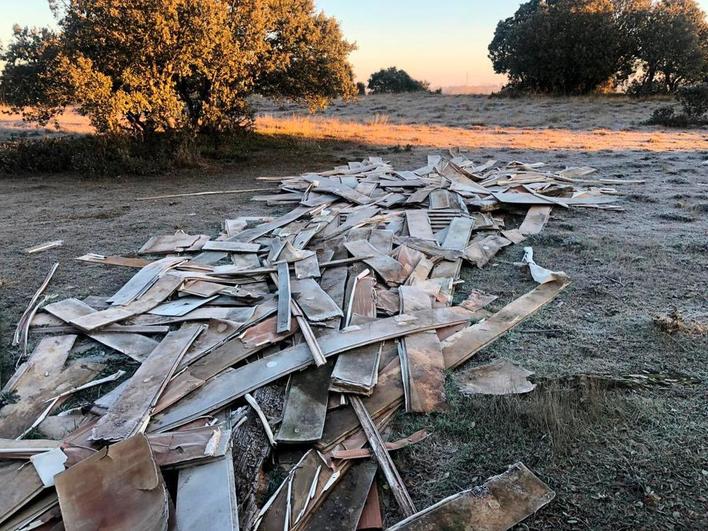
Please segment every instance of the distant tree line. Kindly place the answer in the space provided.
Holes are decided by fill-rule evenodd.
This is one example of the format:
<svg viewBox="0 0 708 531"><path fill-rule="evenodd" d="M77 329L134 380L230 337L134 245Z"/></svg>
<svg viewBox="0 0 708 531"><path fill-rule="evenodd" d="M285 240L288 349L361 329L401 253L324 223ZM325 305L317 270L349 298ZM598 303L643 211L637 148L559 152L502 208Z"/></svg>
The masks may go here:
<svg viewBox="0 0 708 531"><path fill-rule="evenodd" d="M675 93L679 87L708 80L708 25L705 14L695 0L532 0L522 4L513 16L499 22L488 50L495 72L508 75L510 88L542 93L581 94L597 90L622 88L633 94Z"/></svg>
<svg viewBox="0 0 708 531"><path fill-rule="evenodd" d="M5 65L0 78L0 98L28 118L45 123L71 105L88 118L99 133L124 133L140 137L169 131L222 132L250 126L252 117L247 98L252 94L292 98L318 107L332 98L353 96L356 91L348 55L355 47L344 39L336 20L316 11L312 0L49 0L58 20L58 30L15 28L13 40L0 56Z"/></svg>

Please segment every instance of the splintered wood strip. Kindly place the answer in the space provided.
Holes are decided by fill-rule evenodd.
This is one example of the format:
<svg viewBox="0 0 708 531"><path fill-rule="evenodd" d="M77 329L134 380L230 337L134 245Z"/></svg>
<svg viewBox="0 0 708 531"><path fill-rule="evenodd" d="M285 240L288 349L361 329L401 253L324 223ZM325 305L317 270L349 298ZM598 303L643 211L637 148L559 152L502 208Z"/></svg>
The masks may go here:
<svg viewBox="0 0 708 531"><path fill-rule="evenodd" d="M18 322L12 342L13 346L17 346L24 340L26 341L27 326L31 320L31 315L36 312L36 308L39 297L43 294L57 269L59 265L58 262L53 265L40 286L32 297L29 304Z"/></svg>
<svg viewBox="0 0 708 531"><path fill-rule="evenodd" d="M444 340L442 346L446 369L455 368L468 360L471 356L532 315L553 299L564 289L568 286L569 282L553 281L539 286L513 301L486 320L466 328Z"/></svg>
<svg viewBox="0 0 708 531"><path fill-rule="evenodd" d="M342 197L356 204L365 205L371 202L371 198L358 192L355 190L345 185L338 183L331 179L318 177L310 177L306 176L302 178L308 182L312 183L318 191L321 191Z"/></svg>
<svg viewBox="0 0 708 531"><path fill-rule="evenodd" d="M282 421L276 439L279 442L296 444L316 441L321 438L324 427L327 410L329 381L332 368L330 364L320 367L311 367L303 371L291 375L288 383Z"/></svg>
<svg viewBox="0 0 708 531"><path fill-rule="evenodd" d="M416 508L387 450L379 432L369 414L366 408L359 397L351 395L350 400L351 405L362 426L372 450L377 460L397 502L402 512L406 516L410 516L416 513Z"/></svg>
<svg viewBox="0 0 708 531"><path fill-rule="evenodd" d="M408 437L392 442L386 442L385 446L388 451L393 451L405 448L411 445L422 441L431 435L425 430L419 430ZM365 448L359 449L352 449L334 450L330 453L333 459L342 459L344 460L368 458L373 456L372 450Z"/></svg>
<svg viewBox="0 0 708 531"><path fill-rule="evenodd" d="M220 191L207 191L188 193L174 194L136 198L136 200L141 201L148 200L167 199L187 197L205 196L212 195L239 194L274 191L276 190L272 188L257 188L253 189L226 190Z"/></svg>
<svg viewBox="0 0 708 531"><path fill-rule="evenodd" d="M261 423L268 440L271 446L275 447L277 443L276 444L275 438L267 418L264 413L257 401L251 394L247 393L244 396L246 401L253 409L256 413Z"/></svg>
<svg viewBox="0 0 708 531"><path fill-rule="evenodd" d="M532 235L539 234L550 217L550 214L552 210L552 206L531 206L528 211L519 229L522 234L527 236Z"/></svg>
<svg viewBox="0 0 708 531"><path fill-rule="evenodd" d="M203 329L202 325L187 326L177 331L168 333L161 343L155 348L130 379L128 384L122 391L115 402L108 410L106 414L98 420L92 431L91 438L95 440L113 441L127 438L143 430L149 418L150 410L157 402L158 398L172 376L182 357Z"/></svg>
<svg viewBox="0 0 708 531"><path fill-rule="evenodd" d="M112 265L125 267L142 268L148 265L152 261L140 258L129 258L118 256L107 256L91 253L75 258L75 260L91 263L106 265Z"/></svg>
<svg viewBox="0 0 708 531"><path fill-rule="evenodd" d="M69 529L138 529L148 531L166 531L168 527L169 511L169 496L159 469L153 458L148 441L144 435L139 434L121 442L108 446L56 476L55 482L64 525Z"/></svg>
<svg viewBox="0 0 708 531"><path fill-rule="evenodd" d="M278 303L277 308L278 322L277 333L283 333L289 331L291 326L291 301L290 282L289 269L286 262L282 262L277 265L278 277L277 276L278 293Z"/></svg>
<svg viewBox="0 0 708 531"><path fill-rule="evenodd" d="M310 365L313 361L310 349L306 344L299 344L236 369L226 370L184 399L154 417L148 431L165 431L173 427L181 425L204 414L215 411L239 398L244 394ZM442 308L434 310L377 320L320 336L318 340L326 357L362 346L402 336L410 333L457 324L468 321L470 313L460 308Z"/></svg>
<svg viewBox="0 0 708 531"><path fill-rule="evenodd" d="M500 475L491 477L481 486L455 494L388 528L388 531L452 529L474 529L505 530L513 527L548 503L555 497L555 493L526 467L521 463L516 463Z"/></svg>
<svg viewBox="0 0 708 531"><path fill-rule="evenodd" d="M59 247L63 245L63 240L54 240L56 241L51 241L43 243L24 249L24 252L28 254L33 254L54 248Z"/></svg>
<svg viewBox="0 0 708 531"><path fill-rule="evenodd" d="M114 307L89 314L71 320L70 323L87 332L92 331L104 326L126 319L135 315L145 313L158 305L166 299L179 288L182 282L181 278L170 274L166 274L159 278L157 282L140 297L127 305Z"/></svg>
<svg viewBox="0 0 708 531"><path fill-rule="evenodd" d="M158 345L158 341L139 334L103 331L97 332L91 332L87 334L90 338L130 357L141 363L153 349ZM44 306L44 310L66 322L70 322L74 319L95 313L91 307L76 299L67 299Z"/></svg>

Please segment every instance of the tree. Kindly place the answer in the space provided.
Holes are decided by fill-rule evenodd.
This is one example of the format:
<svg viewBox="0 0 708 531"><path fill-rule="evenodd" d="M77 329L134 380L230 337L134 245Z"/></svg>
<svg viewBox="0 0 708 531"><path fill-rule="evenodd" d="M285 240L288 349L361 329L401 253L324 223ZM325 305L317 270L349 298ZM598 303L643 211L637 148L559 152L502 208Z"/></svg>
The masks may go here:
<svg viewBox="0 0 708 531"><path fill-rule="evenodd" d="M252 118L246 98L253 93L302 100L313 106L319 106L338 96L354 96L353 74L347 57L355 47L344 40L337 22L315 11L313 0L65 0L53 1L59 23L59 31L17 29L13 41L1 58L6 63L0 84L6 102L18 109L40 108L26 116L45 122L68 105L76 105L80 113L88 116L99 132L125 132L141 135L174 130L207 131L225 131L249 126Z"/></svg>
<svg viewBox="0 0 708 531"><path fill-rule="evenodd" d="M357 93L360 96L365 96L366 94L366 84L360 81L356 83L356 87Z"/></svg>
<svg viewBox="0 0 708 531"><path fill-rule="evenodd" d="M708 74L708 25L705 14L694 0L661 0L642 11L637 23L637 45L636 54L639 64L639 79L632 90L638 93L675 92L679 86L702 81Z"/></svg>
<svg viewBox="0 0 708 531"><path fill-rule="evenodd" d="M395 67L391 67L379 71L372 74L368 81L368 88L372 94L410 92L427 91L429 87L428 82L415 80L408 73L401 69Z"/></svg>
<svg viewBox="0 0 708 531"><path fill-rule="evenodd" d="M492 41L489 46L489 56L497 73L508 74L511 86L536 92L574 94L586 93L613 81L623 72L628 72L627 63L631 57L629 44L621 30L621 18L615 4L610 0L532 0L521 5L513 16L499 22Z"/></svg>

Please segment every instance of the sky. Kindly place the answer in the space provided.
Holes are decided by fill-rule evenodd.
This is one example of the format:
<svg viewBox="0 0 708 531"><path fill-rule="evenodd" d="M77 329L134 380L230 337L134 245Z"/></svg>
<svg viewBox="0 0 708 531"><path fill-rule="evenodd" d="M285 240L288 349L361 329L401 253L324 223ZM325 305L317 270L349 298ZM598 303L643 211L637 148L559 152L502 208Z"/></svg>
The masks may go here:
<svg viewBox="0 0 708 531"><path fill-rule="evenodd" d="M504 78L494 73L487 55L487 47L492 38L497 22L513 14L521 2L513 0L316 0L317 7L339 20L345 37L359 47L350 57L358 80L365 81L371 73L381 68L392 66L405 69L415 78L429 81L433 87L442 86L503 84ZM13 24L41 26L53 24L53 19L46 0L0 0L0 42L8 43ZM708 12L708 0L699 0L702 8Z"/></svg>

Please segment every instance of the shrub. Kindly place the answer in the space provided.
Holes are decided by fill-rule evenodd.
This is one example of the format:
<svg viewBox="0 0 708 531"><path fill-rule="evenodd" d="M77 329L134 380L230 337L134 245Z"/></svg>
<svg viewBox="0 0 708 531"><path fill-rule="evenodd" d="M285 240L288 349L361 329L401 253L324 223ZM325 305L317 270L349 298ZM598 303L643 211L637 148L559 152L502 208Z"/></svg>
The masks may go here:
<svg viewBox="0 0 708 531"><path fill-rule="evenodd" d="M370 92L374 94L391 93L416 92L427 91L429 87L428 82L413 79L406 71L391 67L374 73L369 77L368 86Z"/></svg>
<svg viewBox="0 0 708 531"><path fill-rule="evenodd" d="M699 119L708 113L708 81L691 86L681 87L677 93L677 99L682 106L685 114L689 117L695 119Z"/></svg>

